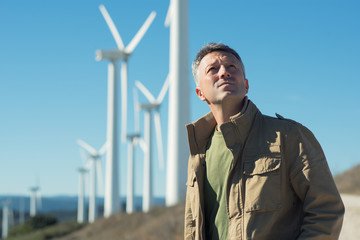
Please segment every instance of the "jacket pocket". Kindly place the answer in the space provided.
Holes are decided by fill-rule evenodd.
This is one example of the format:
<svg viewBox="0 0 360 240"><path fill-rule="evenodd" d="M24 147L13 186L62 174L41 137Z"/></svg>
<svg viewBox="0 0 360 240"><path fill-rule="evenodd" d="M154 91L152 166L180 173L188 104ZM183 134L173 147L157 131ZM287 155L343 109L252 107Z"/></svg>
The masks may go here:
<svg viewBox="0 0 360 240"><path fill-rule="evenodd" d="M244 165L245 189L245 212L260 211L273 211L281 209L281 202L280 198L281 190L281 178L280 174L281 160L281 156L276 154L269 155L263 155L252 157L245 158Z"/></svg>

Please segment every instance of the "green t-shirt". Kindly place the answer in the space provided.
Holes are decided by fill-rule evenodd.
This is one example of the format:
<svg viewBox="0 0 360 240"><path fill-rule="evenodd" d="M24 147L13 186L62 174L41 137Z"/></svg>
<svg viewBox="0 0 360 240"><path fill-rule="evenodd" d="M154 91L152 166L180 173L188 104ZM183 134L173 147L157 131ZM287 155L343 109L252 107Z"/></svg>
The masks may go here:
<svg viewBox="0 0 360 240"><path fill-rule="evenodd" d="M222 133L216 130L215 130L208 144L208 147L206 151L206 160L204 188L205 219L206 239L216 240L221 239L228 239L228 230L229 222L226 203L226 183L233 156L231 152L226 146Z"/></svg>

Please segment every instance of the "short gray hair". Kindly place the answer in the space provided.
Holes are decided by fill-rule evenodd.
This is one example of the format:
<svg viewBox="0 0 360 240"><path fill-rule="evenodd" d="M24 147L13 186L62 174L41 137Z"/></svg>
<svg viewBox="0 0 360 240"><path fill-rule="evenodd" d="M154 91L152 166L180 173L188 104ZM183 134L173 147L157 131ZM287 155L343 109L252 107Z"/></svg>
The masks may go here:
<svg viewBox="0 0 360 240"><path fill-rule="evenodd" d="M197 75L198 68L202 59L208 54L212 52L219 51L227 52L232 54L240 61L243 73L245 79L245 70L244 65L239 55L235 50L224 44L220 43L209 43L207 44L206 44L200 49L196 55L195 59L192 64L192 72L196 86L199 86L199 81Z"/></svg>

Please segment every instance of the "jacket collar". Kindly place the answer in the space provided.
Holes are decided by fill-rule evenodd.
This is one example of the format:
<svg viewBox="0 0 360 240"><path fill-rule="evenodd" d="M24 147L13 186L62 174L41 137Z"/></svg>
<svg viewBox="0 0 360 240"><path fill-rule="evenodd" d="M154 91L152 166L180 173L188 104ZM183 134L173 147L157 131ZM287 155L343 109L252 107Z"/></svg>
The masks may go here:
<svg viewBox="0 0 360 240"><path fill-rule="evenodd" d="M255 117L260 112L253 102L246 97L244 98L245 103L243 109L239 113L234 115L235 116L230 117L230 121L225 123L220 126L221 131L223 134L226 144L229 149L233 151L237 147L243 145L247 136L248 135ZM205 153L205 148L208 142L210 137L216 126L216 122L213 114L210 112L198 120L186 126L188 131L188 136L191 156L200 153Z"/></svg>

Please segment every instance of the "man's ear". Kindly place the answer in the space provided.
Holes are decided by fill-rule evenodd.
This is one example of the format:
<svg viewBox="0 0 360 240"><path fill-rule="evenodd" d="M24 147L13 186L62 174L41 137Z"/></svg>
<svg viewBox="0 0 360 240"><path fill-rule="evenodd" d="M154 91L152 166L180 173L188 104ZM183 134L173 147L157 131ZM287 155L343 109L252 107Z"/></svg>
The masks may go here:
<svg viewBox="0 0 360 240"><path fill-rule="evenodd" d="M249 84L248 79L245 78L245 83L246 93L248 93L249 89Z"/></svg>
<svg viewBox="0 0 360 240"><path fill-rule="evenodd" d="M203 91L199 88L201 87L196 87L196 90L195 88L197 96L201 99L199 100L206 101L206 99L202 92Z"/></svg>

